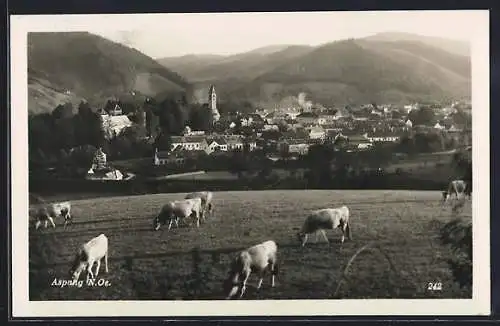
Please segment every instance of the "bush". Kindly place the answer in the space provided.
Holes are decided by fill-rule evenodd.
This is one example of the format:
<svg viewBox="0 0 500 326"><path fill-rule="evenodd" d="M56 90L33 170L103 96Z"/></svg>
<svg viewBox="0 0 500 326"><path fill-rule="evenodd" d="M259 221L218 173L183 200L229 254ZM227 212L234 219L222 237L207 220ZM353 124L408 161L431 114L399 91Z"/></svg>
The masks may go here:
<svg viewBox="0 0 500 326"><path fill-rule="evenodd" d="M453 254L453 256L447 260L454 278L462 288L468 287L472 287L472 222L464 223L460 218L455 218L443 226L440 230L440 239L442 243L451 247Z"/></svg>

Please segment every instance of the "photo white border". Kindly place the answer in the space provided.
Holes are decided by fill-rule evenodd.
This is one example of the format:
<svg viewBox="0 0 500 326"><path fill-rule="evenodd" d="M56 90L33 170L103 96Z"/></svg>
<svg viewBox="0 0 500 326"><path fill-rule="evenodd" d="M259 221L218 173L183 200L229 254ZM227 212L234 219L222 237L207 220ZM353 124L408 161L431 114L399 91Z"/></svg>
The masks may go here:
<svg viewBox="0 0 500 326"><path fill-rule="evenodd" d="M489 79L489 10L467 10L473 23L474 35L471 45L473 128L473 184L474 192L472 208L473 216L473 299L420 299L416 300L394 299L305 300L175 301L29 301L28 282L28 219L19 217L28 216L28 164L27 105L27 32L72 31L92 31L97 25L101 29L112 26L124 26L128 29L138 26L151 25L153 21L165 19L164 14L65 15L10 15L11 123L11 166L12 216L15 223L11 223L12 281L12 317L91 317L186 316L317 316L374 315L490 315L490 186ZM372 12L356 12L360 16L376 13ZM423 14L419 9L415 14Z"/></svg>

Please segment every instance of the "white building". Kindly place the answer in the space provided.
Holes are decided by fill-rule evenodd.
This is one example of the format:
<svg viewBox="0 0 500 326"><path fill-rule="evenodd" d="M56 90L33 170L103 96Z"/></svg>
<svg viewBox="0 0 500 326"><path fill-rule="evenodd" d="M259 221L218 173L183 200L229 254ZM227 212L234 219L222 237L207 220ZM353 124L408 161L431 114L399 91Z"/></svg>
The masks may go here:
<svg viewBox="0 0 500 326"><path fill-rule="evenodd" d="M434 127L435 129L442 130L446 128L440 124L439 123L439 122L435 124Z"/></svg>
<svg viewBox="0 0 500 326"><path fill-rule="evenodd" d="M107 139L110 139L117 136L126 128L132 126L132 123L129 118L125 115L111 115L104 113L100 114L101 123L101 127L104 132Z"/></svg>
<svg viewBox="0 0 500 326"><path fill-rule="evenodd" d="M324 139L326 134L325 130L321 127L310 127L312 128L308 128L308 133L309 139Z"/></svg>
<svg viewBox="0 0 500 326"><path fill-rule="evenodd" d="M228 151L228 145L225 139L221 137L222 138L218 138L207 141L208 145L206 152L209 154L210 154L216 151L224 151L224 152Z"/></svg>
<svg viewBox="0 0 500 326"><path fill-rule="evenodd" d="M277 131L279 130L279 126L275 124L266 124L263 126L263 130L266 131L270 131L272 130Z"/></svg>
<svg viewBox="0 0 500 326"><path fill-rule="evenodd" d="M205 131L201 130L190 130L192 129L188 126L187 125L184 129L183 134L185 136L200 136L205 135Z"/></svg>

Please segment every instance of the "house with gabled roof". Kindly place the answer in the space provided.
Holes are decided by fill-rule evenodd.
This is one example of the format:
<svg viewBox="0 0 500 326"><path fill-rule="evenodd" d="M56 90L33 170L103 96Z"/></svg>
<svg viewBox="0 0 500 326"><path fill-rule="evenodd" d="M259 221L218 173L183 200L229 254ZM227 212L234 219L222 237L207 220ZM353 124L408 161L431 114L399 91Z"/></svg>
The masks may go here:
<svg viewBox="0 0 500 326"><path fill-rule="evenodd" d="M227 143L227 147L229 151L240 150L244 150L246 145L247 147L248 145L248 150L251 151L255 150L257 146L255 137L251 137L245 138L244 136L240 135L226 135L224 138Z"/></svg>
<svg viewBox="0 0 500 326"><path fill-rule="evenodd" d="M205 136L173 136L171 137L172 145L171 149L174 150L179 147L185 150L206 150L208 145Z"/></svg>
<svg viewBox="0 0 500 326"><path fill-rule="evenodd" d="M156 147L154 157L154 165L158 166L160 165L173 164L180 165L184 164L185 159L184 158L179 152L178 150L172 152L170 151L159 151Z"/></svg>
<svg viewBox="0 0 500 326"><path fill-rule="evenodd" d="M443 127L438 121L434 126L435 129L441 130L445 129L444 125Z"/></svg>
<svg viewBox="0 0 500 326"><path fill-rule="evenodd" d="M278 149L279 152L292 154L305 155L307 154L309 149L310 145L306 139L285 139L280 141L277 145Z"/></svg>
<svg viewBox="0 0 500 326"><path fill-rule="evenodd" d="M227 144L227 147L229 151L239 150L243 150L244 143L243 141L244 137L243 136L235 135L228 135L224 137Z"/></svg>
<svg viewBox="0 0 500 326"><path fill-rule="evenodd" d="M224 152L228 151L228 145L224 137L210 137L208 138L207 139L207 148L206 153L210 154L216 151L224 151Z"/></svg>
<svg viewBox="0 0 500 326"><path fill-rule="evenodd" d="M358 132L354 131L345 131L343 132L338 134L337 137L341 137L345 139L347 139L349 146L350 147L362 150L363 149L367 149L373 146L372 142L366 137L366 134L362 134Z"/></svg>
<svg viewBox="0 0 500 326"><path fill-rule="evenodd" d="M302 112L302 113L297 116L296 116L295 120L299 123L305 125L310 125L323 124L327 123L325 118L321 118L318 114L311 112Z"/></svg>

